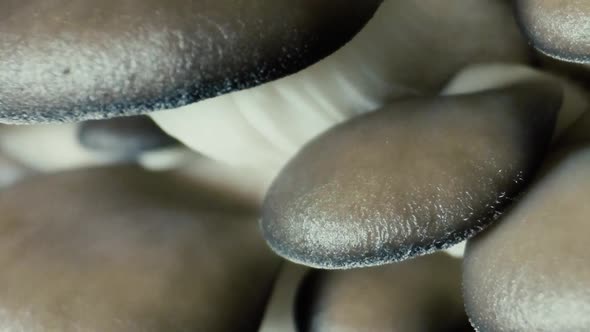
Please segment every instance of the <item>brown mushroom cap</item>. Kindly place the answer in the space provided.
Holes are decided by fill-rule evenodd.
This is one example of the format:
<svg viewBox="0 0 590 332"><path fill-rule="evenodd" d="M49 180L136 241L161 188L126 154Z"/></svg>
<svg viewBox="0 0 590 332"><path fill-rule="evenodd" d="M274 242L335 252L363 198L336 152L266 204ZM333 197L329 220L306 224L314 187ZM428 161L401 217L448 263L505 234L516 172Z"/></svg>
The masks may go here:
<svg viewBox="0 0 590 332"><path fill-rule="evenodd" d="M173 0L169 1L141 0L68 1L64 0L6 0L0 4L0 121L12 123L29 123L88 120L144 113L154 110L178 107L202 99L261 84L295 72L321 59L341 46L353 36L373 14L382 0L344 2L340 0L198 0Z"/></svg>
<svg viewBox="0 0 590 332"><path fill-rule="evenodd" d="M457 96L416 98L393 103L381 110L354 119L336 127L307 144L280 173L266 196L261 224L266 240L277 253L294 262L321 268L339 268L362 267L390 263L451 246L474 234L489 224L524 186L541 161L552 134L556 116L561 104L561 88L555 82L539 80L488 91Z"/></svg>
<svg viewBox="0 0 590 332"><path fill-rule="evenodd" d="M535 47L540 51L549 56L571 62L590 63L590 2L586 0L569 0L565 1L553 0L516 0L517 13L523 30Z"/></svg>
<svg viewBox="0 0 590 332"><path fill-rule="evenodd" d="M257 231L255 210L235 204L226 198L211 195L173 173L151 173L135 166L83 170L31 178L0 193L0 270L0 314L0 330L47 331L126 331L256 331L278 266L278 260L265 246Z"/></svg>
<svg viewBox="0 0 590 332"><path fill-rule="evenodd" d="M469 331L470 325L464 310L461 294L461 261L441 253L382 267L342 271L314 271L300 291L299 311L301 332L334 332L351 331L396 332Z"/></svg>

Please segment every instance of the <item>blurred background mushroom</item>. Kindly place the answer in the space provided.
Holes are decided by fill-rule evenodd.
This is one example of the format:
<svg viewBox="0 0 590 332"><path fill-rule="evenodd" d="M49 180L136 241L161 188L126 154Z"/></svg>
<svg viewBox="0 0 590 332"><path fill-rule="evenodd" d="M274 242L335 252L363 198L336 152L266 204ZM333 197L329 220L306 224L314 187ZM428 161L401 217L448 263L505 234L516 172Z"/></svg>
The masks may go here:
<svg viewBox="0 0 590 332"><path fill-rule="evenodd" d="M233 198L213 193L203 186L197 186L185 177L174 172L148 172L136 166L118 166L64 172L33 177L0 192L0 210L3 217L0 221L0 283L0 329L7 331L64 331L257 331L278 269L280 260L267 249L257 230L257 209Z"/></svg>
<svg viewBox="0 0 590 332"><path fill-rule="evenodd" d="M118 155L122 158L127 158L132 159L145 152L164 149L178 144L178 142L160 129L149 117L141 116L133 116L102 120L91 120L81 123L78 130L78 137L81 144L88 149L108 154Z"/></svg>
<svg viewBox="0 0 590 332"><path fill-rule="evenodd" d="M351 332L355 331L396 332L466 332L472 330L463 308L460 277L461 271L461 261L443 254L436 254L393 265L346 271L315 271L310 274L300 290L298 305L299 332Z"/></svg>

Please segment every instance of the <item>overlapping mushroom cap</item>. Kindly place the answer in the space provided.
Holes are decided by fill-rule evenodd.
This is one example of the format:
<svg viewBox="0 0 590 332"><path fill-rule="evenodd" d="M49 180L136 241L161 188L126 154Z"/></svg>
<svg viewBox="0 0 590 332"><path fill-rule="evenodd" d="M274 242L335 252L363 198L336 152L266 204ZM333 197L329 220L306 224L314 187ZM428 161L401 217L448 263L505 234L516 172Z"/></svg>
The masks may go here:
<svg viewBox="0 0 590 332"><path fill-rule="evenodd" d="M561 147L553 153L543 171L543 175L513 210L504 216L496 227L470 241L467 247L464 265L464 292L467 311L475 327L481 331L567 331L578 332L587 331L590 326L590 259L587 236L590 225L588 218L590 211L586 202L590 195L590 181L587 175L590 164L589 136L590 118L587 114L566 136Z"/></svg>
<svg viewBox="0 0 590 332"><path fill-rule="evenodd" d="M524 82L486 91L454 96L416 98L395 102L380 110L351 120L330 130L305 146L281 172L268 192L263 208L262 227L266 239L275 251L292 261L322 268L349 268L385 264L423 254L458 243L488 225L513 197L520 192L541 161L552 135L556 117L562 103L562 90L556 82L541 80Z"/></svg>
<svg viewBox="0 0 590 332"><path fill-rule="evenodd" d="M516 6L517 12L524 32L538 50L552 57L571 62L590 63L590 0L569 0L565 1L553 0L516 0Z"/></svg>
<svg viewBox="0 0 590 332"><path fill-rule="evenodd" d="M135 114L179 106L213 96L257 85L297 71L327 55L349 40L372 15L381 0L345 2L338 0L255 1L235 0L175 0L171 1L143 0L70 1L60 0L9 0L0 2L0 118L2 122L29 123L84 120Z"/></svg>

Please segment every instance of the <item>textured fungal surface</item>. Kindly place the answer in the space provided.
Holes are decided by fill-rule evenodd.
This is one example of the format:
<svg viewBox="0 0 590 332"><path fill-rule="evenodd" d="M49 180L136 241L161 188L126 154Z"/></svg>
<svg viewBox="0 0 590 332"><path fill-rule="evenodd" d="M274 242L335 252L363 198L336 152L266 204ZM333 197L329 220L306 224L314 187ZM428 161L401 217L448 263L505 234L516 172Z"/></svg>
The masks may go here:
<svg viewBox="0 0 590 332"><path fill-rule="evenodd" d="M0 0L0 332L474 332L590 332L590 176L590 0Z"/></svg>
<svg viewBox="0 0 590 332"><path fill-rule="evenodd" d="M457 243L488 225L523 187L539 163L551 137L557 112L561 103L561 88L551 82L525 83L486 92L448 97L419 98L396 102L376 112L356 118L327 132L307 145L281 172L269 191L265 200L261 224L265 238L276 252L292 261L322 268L345 268L378 265L406 259Z"/></svg>
<svg viewBox="0 0 590 332"><path fill-rule="evenodd" d="M345 271L316 271L311 274L300 290L298 307L300 332L326 332L357 331L392 332L469 331L470 325L463 308L460 279L461 271L461 261L441 253L387 266Z"/></svg>
<svg viewBox="0 0 590 332"><path fill-rule="evenodd" d="M351 38L371 16L381 1L303 0L256 1L246 0L174 0L170 1L142 0L69 1L65 0L7 0L0 3L0 121L11 123L33 123L95 119L143 113L154 110L176 107L202 99L260 84L300 70L332 52Z"/></svg>
<svg viewBox="0 0 590 332"><path fill-rule="evenodd" d="M590 326L590 258L587 237L590 227L588 220L590 209L586 203L590 193L590 179L587 174L590 166L590 149L588 132L590 117L586 116L576 127L584 131L567 136L568 148L553 154L543 172L543 176L515 208L503 217L497 226L469 241L464 262L464 294L467 311L474 326L480 331L537 331L542 332L559 331L586 332ZM580 142L581 133L585 138L585 143Z"/></svg>
<svg viewBox="0 0 590 332"><path fill-rule="evenodd" d="M538 50L552 57L571 62L590 63L590 1L584 0L516 0L516 7L523 31Z"/></svg>
<svg viewBox="0 0 590 332"><path fill-rule="evenodd" d="M139 331L256 331L278 266L278 261L266 247L257 231L255 211L226 198L213 195L173 173L152 173L133 166L127 166L67 172L30 178L0 193L0 283L0 330L37 332L52 331L112 331L116 332Z"/></svg>

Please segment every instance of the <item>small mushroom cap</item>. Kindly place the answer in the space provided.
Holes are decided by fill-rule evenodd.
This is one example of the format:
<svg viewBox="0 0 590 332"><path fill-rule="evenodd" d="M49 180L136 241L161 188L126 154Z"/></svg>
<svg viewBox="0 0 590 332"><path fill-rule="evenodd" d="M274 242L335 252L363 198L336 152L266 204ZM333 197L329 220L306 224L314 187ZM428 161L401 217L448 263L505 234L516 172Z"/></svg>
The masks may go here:
<svg viewBox="0 0 590 332"><path fill-rule="evenodd" d="M300 291L298 307L300 327L300 332L334 332L351 331L395 332L470 331L470 325L464 310L461 294L461 261L440 253L392 265L364 269L341 271L315 271L309 277Z"/></svg>
<svg viewBox="0 0 590 332"><path fill-rule="evenodd" d="M30 123L76 121L146 113L154 110L178 107L192 102L264 83L300 70L324 57L346 43L373 14L382 0L348 1L345 6L341 0L170 0L104 0L100 1L36 0L21 1L8 0L0 2L0 121L11 123Z"/></svg>
<svg viewBox="0 0 590 332"><path fill-rule="evenodd" d="M561 104L561 87L554 82L539 80L483 92L456 96L415 98L393 103L383 109L354 119L332 129L305 146L283 170L272 185L265 199L261 224L267 242L277 253L294 262L321 268L344 268L380 265L420 255L458 243L485 227L525 185L540 163L552 135L556 116Z"/></svg>
<svg viewBox="0 0 590 332"><path fill-rule="evenodd" d="M0 223L0 309L0 331L110 331L117 332L140 331L256 331L266 303L278 265L278 259L267 249L258 232L256 221L256 209L236 204L226 197L212 195L172 172L154 173L131 166L89 169L30 178L0 193L0 210L3 217Z"/></svg>
<svg viewBox="0 0 590 332"><path fill-rule="evenodd" d="M534 186L496 226L469 241L465 254L463 283L466 308L472 322L479 331L551 332L556 331L582 332L590 330L590 258L587 235L590 231L588 198L590 194L590 149L589 130L590 118L587 114L583 120L586 144L572 144L572 139L581 137L577 135L569 136L564 150L556 151L549 160L542 176Z"/></svg>
<svg viewBox="0 0 590 332"><path fill-rule="evenodd" d="M169 136L148 117L144 116L135 116L131 117L125 117L103 120L92 120L81 123L79 128L78 135L81 144L88 149L109 154L125 156L132 158L136 157L143 152L170 147L178 143L175 139Z"/></svg>
<svg viewBox="0 0 590 332"><path fill-rule="evenodd" d="M590 2L586 0L569 0L565 1L553 0L516 0L516 7L522 29L534 46L543 53L552 57L569 62L590 63Z"/></svg>

